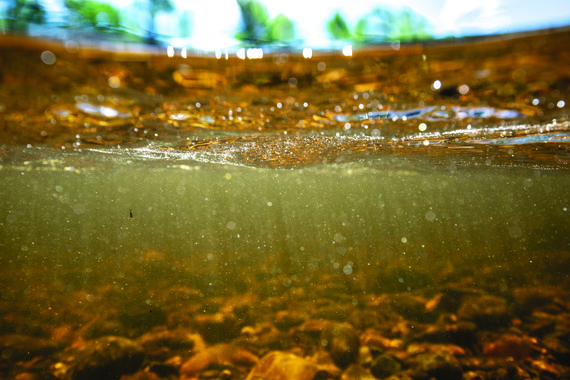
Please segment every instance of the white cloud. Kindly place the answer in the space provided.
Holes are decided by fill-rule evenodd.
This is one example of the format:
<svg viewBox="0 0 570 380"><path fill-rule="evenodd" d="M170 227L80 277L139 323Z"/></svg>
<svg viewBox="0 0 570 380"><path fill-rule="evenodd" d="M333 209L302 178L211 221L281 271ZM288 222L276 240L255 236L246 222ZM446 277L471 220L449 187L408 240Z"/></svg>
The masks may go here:
<svg viewBox="0 0 570 380"><path fill-rule="evenodd" d="M510 25L510 17L505 14L504 7L502 9L500 0L481 0L467 1L447 0L441 12L440 21L436 26L438 35L461 34L462 35L479 32L490 33L507 29Z"/></svg>

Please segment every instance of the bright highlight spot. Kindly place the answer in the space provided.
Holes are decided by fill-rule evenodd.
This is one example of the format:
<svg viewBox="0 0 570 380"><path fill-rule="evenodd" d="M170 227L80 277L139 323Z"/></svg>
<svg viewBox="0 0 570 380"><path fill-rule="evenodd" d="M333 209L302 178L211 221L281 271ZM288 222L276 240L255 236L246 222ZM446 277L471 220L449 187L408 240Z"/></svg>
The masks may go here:
<svg viewBox="0 0 570 380"><path fill-rule="evenodd" d="M460 86L459 85L458 92L462 95L466 95L469 91L470 90L468 86L464 84Z"/></svg>
<svg viewBox="0 0 570 380"><path fill-rule="evenodd" d="M241 48L237 50L236 55L238 58L244 60L246 56L245 48Z"/></svg>
<svg viewBox="0 0 570 380"><path fill-rule="evenodd" d="M248 48L247 51L247 58L252 59L259 59L263 58L263 52L262 48Z"/></svg>
<svg viewBox="0 0 570 380"><path fill-rule="evenodd" d="M342 52L344 56L352 56L352 45L347 45L343 47Z"/></svg>
<svg viewBox="0 0 570 380"><path fill-rule="evenodd" d="M181 50L181 57L183 58L187 58L187 51L186 47L183 47Z"/></svg>
<svg viewBox="0 0 570 380"><path fill-rule="evenodd" d="M220 49L216 49L215 53L215 57L218 59L220 59L222 55L222 53Z"/></svg>
<svg viewBox="0 0 570 380"><path fill-rule="evenodd" d="M115 76L110 76L108 80L108 85L112 88L116 88L120 87L120 78L119 78Z"/></svg>
<svg viewBox="0 0 570 380"><path fill-rule="evenodd" d="M565 102L562 100L561 100L557 103L557 107L559 108L563 108L565 106Z"/></svg>
<svg viewBox="0 0 570 380"><path fill-rule="evenodd" d="M173 57L174 55L174 47L172 46L168 46L167 49L167 56L169 57Z"/></svg>
<svg viewBox="0 0 570 380"><path fill-rule="evenodd" d="M308 59L312 58L312 49L310 48L304 48L302 54L304 58Z"/></svg>
<svg viewBox="0 0 570 380"><path fill-rule="evenodd" d="M532 104L536 106L537 105L538 105L540 101L538 101L540 100L536 98L532 100Z"/></svg>
<svg viewBox="0 0 570 380"><path fill-rule="evenodd" d="M441 82L439 80L435 80L437 81L434 81L431 87L432 87L432 90L439 90L441 87Z"/></svg>
<svg viewBox="0 0 570 380"><path fill-rule="evenodd" d="M109 118L113 118L118 116L119 112L116 110L112 108L104 106L101 106L100 109L100 113L104 116Z"/></svg>
<svg viewBox="0 0 570 380"><path fill-rule="evenodd" d="M419 130L423 132L424 131L427 129L427 125L425 123L421 123L418 128L419 128Z"/></svg>

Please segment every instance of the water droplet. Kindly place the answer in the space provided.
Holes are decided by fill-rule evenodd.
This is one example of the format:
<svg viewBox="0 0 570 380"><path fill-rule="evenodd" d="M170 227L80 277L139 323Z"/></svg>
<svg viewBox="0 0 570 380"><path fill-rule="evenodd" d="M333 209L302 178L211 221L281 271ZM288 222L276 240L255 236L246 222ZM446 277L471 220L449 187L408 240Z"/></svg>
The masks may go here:
<svg viewBox="0 0 570 380"><path fill-rule="evenodd" d="M336 243L341 243L343 242L345 238L344 237L341 233L337 233L334 235L334 239Z"/></svg>
<svg viewBox="0 0 570 380"><path fill-rule="evenodd" d="M42 62L47 65L53 65L56 61L56 57L54 53L50 51L46 51L42 52L40 57Z"/></svg>
<svg viewBox="0 0 570 380"><path fill-rule="evenodd" d="M458 92L462 95L466 95L469 91L470 90L468 85L464 84L460 86L459 85Z"/></svg>

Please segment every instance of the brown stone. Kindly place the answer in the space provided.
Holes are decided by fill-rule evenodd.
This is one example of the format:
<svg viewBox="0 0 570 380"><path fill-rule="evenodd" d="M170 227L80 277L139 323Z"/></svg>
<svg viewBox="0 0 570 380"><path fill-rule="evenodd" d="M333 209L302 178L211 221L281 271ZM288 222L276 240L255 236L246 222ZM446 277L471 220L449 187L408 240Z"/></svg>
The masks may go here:
<svg viewBox="0 0 570 380"><path fill-rule="evenodd" d="M148 356L165 359L170 356L172 352L187 353L194 353L202 350L205 348L205 344L199 334L192 333L184 329L170 330L161 329L156 331L151 331L138 338L137 341L143 348Z"/></svg>
<svg viewBox="0 0 570 380"><path fill-rule="evenodd" d="M57 363L53 366L54 370L60 378L67 380L83 380L118 379L123 375L130 374L136 372L142 364L144 358L144 354L140 345L128 339L120 337L109 336L89 341L78 347L72 347L66 350L62 353L61 362Z"/></svg>
<svg viewBox="0 0 570 380"><path fill-rule="evenodd" d="M446 352L438 352L436 353L427 353L418 355L414 358L419 370L430 378L444 379L449 380L463 380L463 374L461 366L454 356Z"/></svg>
<svg viewBox="0 0 570 380"><path fill-rule="evenodd" d="M180 372L181 376L193 377L198 375L203 371L213 365L220 367L231 367L247 371L259 361L258 357L249 351L237 346L229 344L219 344L207 348L193 356L181 365Z"/></svg>
<svg viewBox="0 0 570 380"><path fill-rule="evenodd" d="M348 367L341 375L341 380L375 380L375 378L370 372L370 371L357 364L353 364Z"/></svg>
<svg viewBox="0 0 570 380"><path fill-rule="evenodd" d="M491 330L509 325L511 321L511 317L505 298L489 295L482 296L469 296L464 298L462 304L457 313L458 317L461 319L473 321L477 324L478 329Z"/></svg>
<svg viewBox="0 0 570 380"><path fill-rule="evenodd" d="M293 311L287 310L283 310L275 313L274 323L275 327L282 331L286 331L291 328L299 325L303 323L307 318L305 314Z"/></svg>
<svg viewBox="0 0 570 380"><path fill-rule="evenodd" d="M313 380L319 371L317 364L290 353L275 351L263 357L250 372L245 380L260 380L264 379L279 380L288 380L292 379L299 380Z"/></svg>
<svg viewBox="0 0 570 380"><path fill-rule="evenodd" d="M217 314L197 315L195 318L196 328L204 339L206 341L210 343L218 343L230 340L238 336L240 331L240 322L233 313L215 313Z"/></svg>
<svg viewBox="0 0 570 380"><path fill-rule="evenodd" d="M370 370L376 378L385 378L390 376L398 372L403 368L401 362L389 354L382 354L374 359L371 364Z"/></svg>
<svg viewBox="0 0 570 380"><path fill-rule="evenodd" d="M38 356L46 355L48 356L57 350L57 346L48 340L19 334L9 334L7 335L0 336L0 350L2 354L2 359L6 359L12 361L28 360Z"/></svg>
<svg viewBox="0 0 570 380"><path fill-rule="evenodd" d="M503 335L496 340L485 344L483 348L483 354L488 356L505 357L511 357L515 359L520 360L527 358L538 352L537 342L535 338L525 337L521 337L513 335Z"/></svg>
<svg viewBox="0 0 570 380"><path fill-rule="evenodd" d="M360 345L359 337L356 331L350 324L344 323L329 323L325 328L322 333L321 343L330 354L333 361L339 368L345 368L357 361L359 353Z"/></svg>

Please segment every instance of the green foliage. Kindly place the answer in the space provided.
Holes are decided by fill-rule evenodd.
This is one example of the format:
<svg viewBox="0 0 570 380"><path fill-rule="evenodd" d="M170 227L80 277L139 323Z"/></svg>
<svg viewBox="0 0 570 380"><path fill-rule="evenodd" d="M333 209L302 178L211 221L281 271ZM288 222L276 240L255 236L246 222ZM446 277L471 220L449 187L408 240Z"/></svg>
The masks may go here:
<svg viewBox="0 0 570 380"><path fill-rule="evenodd" d="M71 11L77 15L79 19L78 21L83 25L90 25L96 27L118 27L120 24L120 18L119 13L112 5L94 0L66 0L65 4Z"/></svg>
<svg viewBox="0 0 570 380"><path fill-rule="evenodd" d="M426 19L422 16L408 8L399 11L393 11L381 8L376 8L375 10L358 21L355 30L355 34L356 38L362 41L394 41L398 40L404 42L423 40L434 38L428 33L429 25Z"/></svg>
<svg viewBox="0 0 570 380"><path fill-rule="evenodd" d="M45 16L46 12L37 0L16 0L7 10L6 16L2 15L2 23L8 30L16 32L26 32L29 23L42 24L45 22Z"/></svg>
<svg viewBox="0 0 570 380"><path fill-rule="evenodd" d="M269 43L283 41L292 41L295 37L295 27L293 22L282 14L270 20L268 11L264 5L258 1L254 0L237 0L241 14L243 27L235 36L237 40L255 43Z"/></svg>
<svg viewBox="0 0 570 380"><path fill-rule="evenodd" d="M270 42L279 41L292 41L295 37L294 23L289 19L280 13L276 18L272 20L268 23L267 32L267 37Z"/></svg>
<svg viewBox="0 0 570 380"><path fill-rule="evenodd" d="M370 38L385 40L390 40L392 33L392 29L396 22L396 16L392 12L379 8L375 8L373 12L359 20L355 29L355 34L358 39L363 40L372 39Z"/></svg>
<svg viewBox="0 0 570 380"><path fill-rule="evenodd" d="M338 40L351 39L351 34L347 24L340 14L336 12L332 19L328 21L327 26L327 30L334 40Z"/></svg>
<svg viewBox="0 0 570 380"><path fill-rule="evenodd" d="M174 10L174 8L170 0L150 0L151 9L150 10L151 14L155 15L154 14L161 11L166 12L170 12Z"/></svg>

